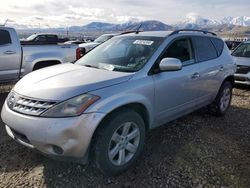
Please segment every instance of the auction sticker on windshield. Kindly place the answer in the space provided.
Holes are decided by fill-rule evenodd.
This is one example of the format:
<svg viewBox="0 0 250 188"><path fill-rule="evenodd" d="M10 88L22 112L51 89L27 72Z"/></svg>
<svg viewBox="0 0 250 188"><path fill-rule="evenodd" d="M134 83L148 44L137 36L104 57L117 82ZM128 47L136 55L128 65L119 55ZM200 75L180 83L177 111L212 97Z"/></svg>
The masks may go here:
<svg viewBox="0 0 250 188"><path fill-rule="evenodd" d="M145 45L149 46L153 44L154 42L155 41L143 40L137 40L132 43L134 44Z"/></svg>

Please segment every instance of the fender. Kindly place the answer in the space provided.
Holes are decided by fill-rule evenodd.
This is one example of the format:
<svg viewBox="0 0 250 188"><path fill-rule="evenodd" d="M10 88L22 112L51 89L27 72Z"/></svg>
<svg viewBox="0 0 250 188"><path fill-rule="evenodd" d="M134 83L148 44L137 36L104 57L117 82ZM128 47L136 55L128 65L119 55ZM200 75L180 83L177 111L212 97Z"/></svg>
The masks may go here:
<svg viewBox="0 0 250 188"><path fill-rule="evenodd" d="M139 104L143 106L147 112L148 118L149 128L153 128L152 127L154 120L154 105L149 101L154 101L150 99L148 99L144 96L136 93L121 93L118 95L109 97L101 101L89 109L88 110L86 113L96 112L100 113L104 113L107 115L114 111L115 110L124 106L126 106L130 104Z"/></svg>

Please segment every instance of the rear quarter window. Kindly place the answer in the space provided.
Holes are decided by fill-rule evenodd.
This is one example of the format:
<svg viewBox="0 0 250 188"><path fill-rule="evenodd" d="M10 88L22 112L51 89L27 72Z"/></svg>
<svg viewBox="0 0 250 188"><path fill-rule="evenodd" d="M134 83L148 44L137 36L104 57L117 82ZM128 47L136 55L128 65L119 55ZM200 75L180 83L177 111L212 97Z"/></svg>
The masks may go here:
<svg viewBox="0 0 250 188"><path fill-rule="evenodd" d="M57 42L58 39L57 36L53 35L48 35L47 37L47 41L50 42Z"/></svg>
<svg viewBox="0 0 250 188"><path fill-rule="evenodd" d="M9 32L5 30L0 30L0 45L12 44L11 43L11 38Z"/></svg>
<svg viewBox="0 0 250 188"><path fill-rule="evenodd" d="M218 56L220 56L222 54L224 47L224 42L220 39L214 38L210 38L217 51Z"/></svg>
<svg viewBox="0 0 250 188"><path fill-rule="evenodd" d="M196 54L196 56L197 62L201 62L211 60L217 58L217 52L213 44L209 38L207 37L202 37L196 36L198 37L193 37L193 42Z"/></svg>

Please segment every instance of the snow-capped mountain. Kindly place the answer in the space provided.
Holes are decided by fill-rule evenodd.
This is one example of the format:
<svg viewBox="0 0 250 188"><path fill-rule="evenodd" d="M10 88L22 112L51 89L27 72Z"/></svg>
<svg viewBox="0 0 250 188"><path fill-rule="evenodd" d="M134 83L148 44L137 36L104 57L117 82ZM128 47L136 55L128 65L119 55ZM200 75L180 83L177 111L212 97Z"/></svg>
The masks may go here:
<svg viewBox="0 0 250 188"><path fill-rule="evenodd" d="M130 19L130 21L120 24L114 24L98 22L93 22L84 26L74 26L69 28L70 31L81 31L81 32L85 31L91 32L89 31L98 32L117 32L133 30L137 30L140 25L142 26L139 28L145 31L162 30L171 30L172 28L171 26L155 20L139 21L131 21Z"/></svg>
<svg viewBox="0 0 250 188"><path fill-rule="evenodd" d="M231 25L246 26L250 26L250 17L246 16L242 16L238 17L234 17L236 18L230 17L226 17L223 19L222 19L221 23L224 24Z"/></svg>
<svg viewBox="0 0 250 188"><path fill-rule="evenodd" d="M186 19L182 22L180 22L174 25L169 25L159 21L155 20L147 20L131 19L126 22L118 24L111 23L97 22L93 22L86 25L80 26L72 26L68 28L66 27L56 28L58 27L52 28L42 28L44 27L38 28L33 26L27 25L20 25L13 21L8 23L7 25L15 28L20 32L30 33L39 32L47 32L52 33L50 32L65 34L65 33L76 34L96 35L100 35L101 33L118 32L137 30L140 25L141 25L140 29L144 31L168 30L183 29L183 28L190 29L201 29L208 30L216 32L223 32L242 31L250 33L250 17L244 16L238 17L232 18L234 17L226 17L220 20L214 20L203 17L193 13L187 15Z"/></svg>
<svg viewBox="0 0 250 188"><path fill-rule="evenodd" d="M220 24L219 21L215 20L213 20L201 17L201 16L194 13L189 13L191 14L188 14L183 22L180 22L175 25L175 26L180 28L197 29L203 27L207 27L215 25L219 25Z"/></svg>
<svg viewBox="0 0 250 188"><path fill-rule="evenodd" d="M192 29L205 28L222 25L228 25L245 26L250 26L250 17L245 16L235 17L226 17L221 20L215 20L204 18L196 14L192 13L187 15L185 20L182 22L177 23L179 24L174 25L179 28L187 28Z"/></svg>

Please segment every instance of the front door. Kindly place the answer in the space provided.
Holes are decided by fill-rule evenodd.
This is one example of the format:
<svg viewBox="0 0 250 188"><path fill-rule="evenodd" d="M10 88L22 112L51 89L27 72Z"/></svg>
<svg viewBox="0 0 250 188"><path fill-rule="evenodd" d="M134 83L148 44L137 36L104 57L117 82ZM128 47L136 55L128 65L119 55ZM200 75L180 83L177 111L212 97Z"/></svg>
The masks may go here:
<svg viewBox="0 0 250 188"><path fill-rule="evenodd" d="M181 38L173 41L170 45L166 50L163 55L159 61L164 58L170 57L180 59L183 65L182 69L178 71L172 71L162 72L153 75L155 86L155 98L156 120L156 124L160 125L177 118L191 111L195 108L196 104L197 90L197 85L199 77L197 73L198 67L199 65L195 63L194 52L193 53L192 40L189 38Z"/></svg>

